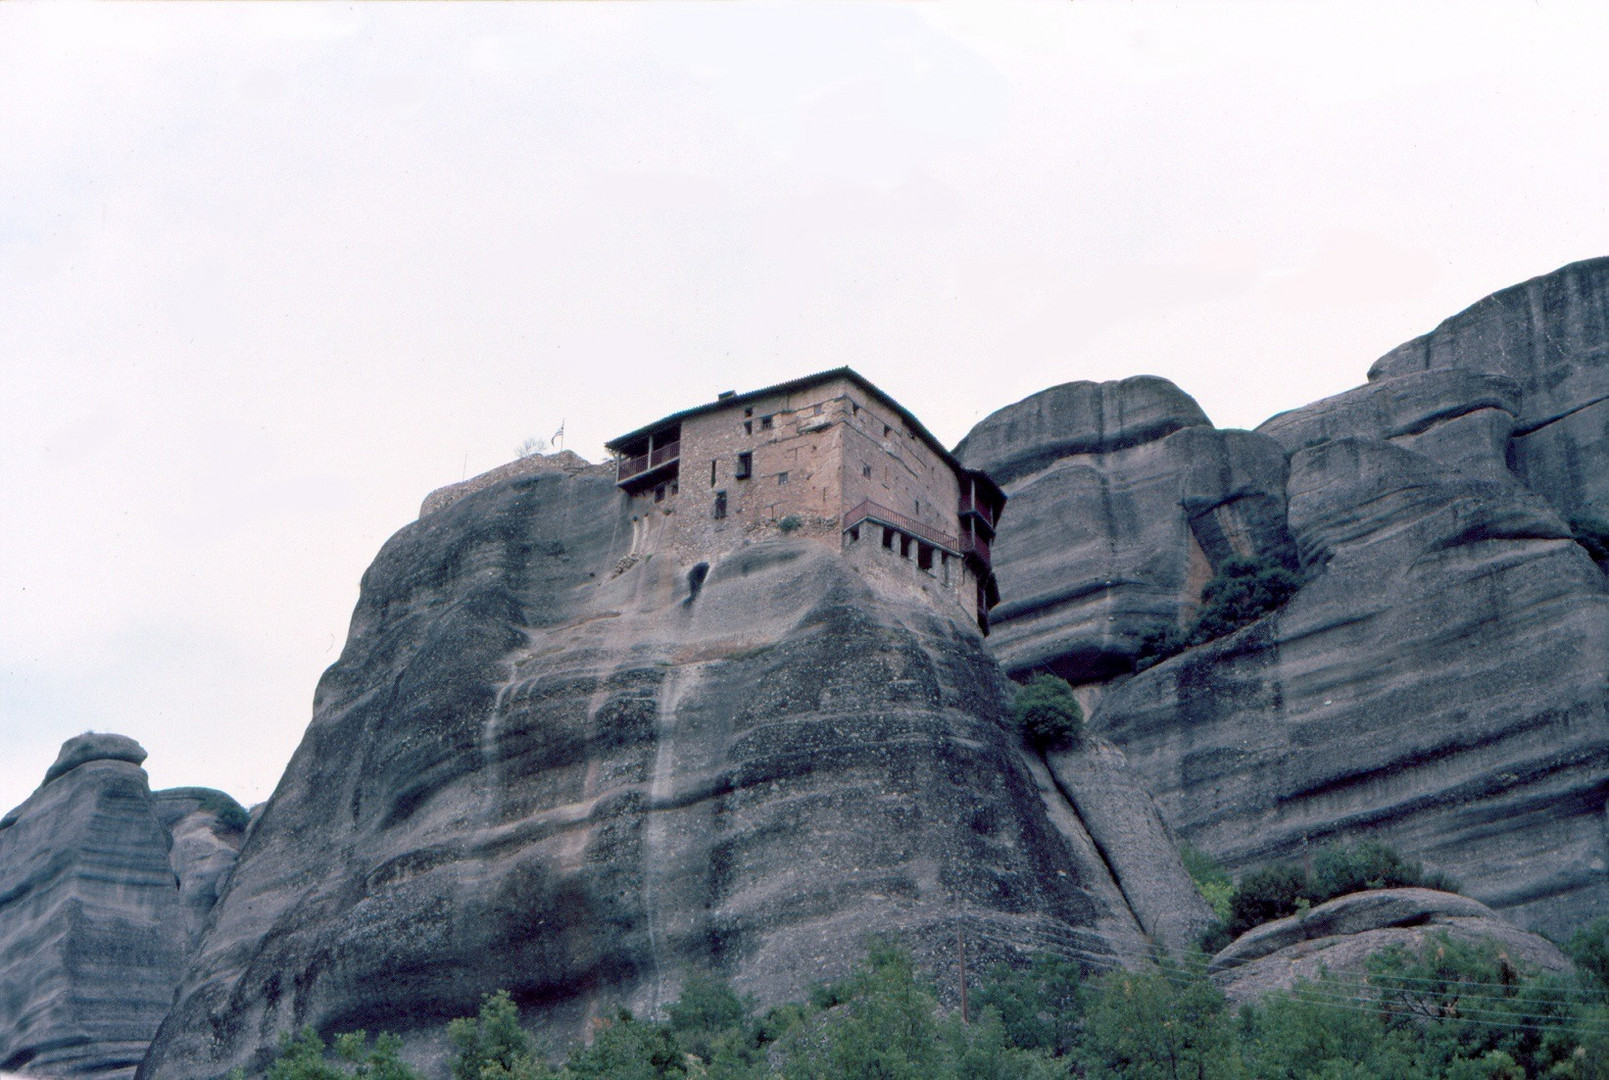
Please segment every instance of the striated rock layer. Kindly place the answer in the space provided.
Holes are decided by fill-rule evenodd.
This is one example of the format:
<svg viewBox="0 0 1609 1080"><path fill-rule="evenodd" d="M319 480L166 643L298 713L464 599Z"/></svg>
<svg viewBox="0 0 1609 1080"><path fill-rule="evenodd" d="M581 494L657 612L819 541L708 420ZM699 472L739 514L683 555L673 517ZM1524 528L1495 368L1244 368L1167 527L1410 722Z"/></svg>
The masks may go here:
<svg viewBox="0 0 1609 1080"><path fill-rule="evenodd" d="M1043 394L984 420L979 433L1010 429L1044 439L1046 452L1018 446L1013 460L1033 463L1014 477L995 549L1001 591L1000 654L1010 669L1050 668L1094 681L1092 727L1122 749L1172 827L1237 870L1307 854L1332 839L1374 834L1457 879L1470 894L1524 925L1558 935L1609 909L1604 810L1609 788L1609 601L1603 578L1560 514L1600 510L1596 434L1576 436L1573 418L1591 415L1609 350L1603 315L1609 295L1609 264L1600 259L1503 292L1381 360L1366 386L1273 418L1253 433L1215 432L1198 424L1105 450L1101 439L1132 381L1102 387L1103 411L1070 409L1062 426L1044 423ZM1241 515L1235 551L1271 553L1288 541L1308 580L1277 613L1133 677L1124 667L1146 623L1187 616L1209 568L1191 569L1191 558L1220 566L1222 550L1203 540L1197 499ZM1221 440L1226 454L1202 482L1204 452L1172 450L1179 439ZM1146 385L1134 409L1147 410L1162 392Z"/></svg>
<svg viewBox="0 0 1609 1080"><path fill-rule="evenodd" d="M674 999L688 969L716 969L764 1004L798 997L809 984L844 973L863 954L868 933L894 935L950 990L959 932L975 961L1045 947L1098 966L1138 959L1151 941L1188 936L1205 916L1169 849L1160 868L1131 859L1131 891L1152 903L1179 886L1173 921L1138 917L1076 811L1061 795L1044 762L1007 735L1000 673L973 626L812 540L767 540L696 570L659 556L623 563L632 530L610 469L540 471L498 482L442 506L391 538L366 575L345 652L320 683L312 725L254 829L141 1076L212 1077L260 1064L282 1031L398 1030L421 1061L438 1052L443 1021L473 1012L483 994L502 987L560 1041L622 1004L650 1015Z"/></svg>
<svg viewBox="0 0 1609 1080"><path fill-rule="evenodd" d="M42 1077L130 1077L167 1010L195 937L241 838L238 831L217 826L218 809L238 806L221 793L207 792L208 808L192 807L170 816L190 834L208 832L213 850L208 867L169 858L174 839L168 821L175 800L151 792L141 765L147 754L135 741L119 735L87 734L68 741L38 791L0 822L0 1069Z"/></svg>

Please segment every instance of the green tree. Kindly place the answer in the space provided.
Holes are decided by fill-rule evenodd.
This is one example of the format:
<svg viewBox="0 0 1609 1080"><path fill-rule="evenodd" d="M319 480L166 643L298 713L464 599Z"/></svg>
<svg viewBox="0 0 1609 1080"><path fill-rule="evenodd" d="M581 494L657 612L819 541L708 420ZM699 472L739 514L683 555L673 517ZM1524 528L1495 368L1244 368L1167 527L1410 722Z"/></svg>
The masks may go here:
<svg viewBox="0 0 1609 1080"><path fill-rule="evenodd" d="M451 1021L446 1032L454 1050L451 1066L452 1080L539 1080L555 1075L538 1054L535 1043L519 1024L518 1009L507 991L501 990L484 998L476 1019L462 1018Z"/></svg>
<svg viewBox="0 0 1609 1080"><path fill-rule="evenodd" d="M335 1044L335 1062L327 1059L325 1044L313 1028L307 1027L294 1036L288 1033L281 1037L278 1056L265 1073L268 1080L420 1080L419 1075L400 1059L401 1041L396 1035L381 1033L371 1045L365 1032L357 1031L337 1036Z"/></svg>
<svg viewBox="0 0 1609 1080"><path fill-rule="evenodd" d="M570 1055L562 1075L567 1080L667 1080L687 1076L687 1060L667 1026L636 1019L628 1010L620 1009L612 1019L597 1030L590 1045L579 1048Z"/></svg>
<svg viewBox="0 0 1609 1080"><path fill-rule="evenodd" d="M1042 751L1068 748L1079 743L1084 736L1084 719L1083 712L1069 683L1057 676L1041 673L1016 690L1012 702L1013 715L1025 738L1036 748Z"/></svg>
<svg viewBox="0 0 1609 1080"><path fill-rule="evenodd" d="M1201 608L1189 637L1189 644L1194 645L1225 635L1253 622L1285 603L1300 587L1301 579L1277 560L1264 557L1232 557L1224 562L1203 589Z"/></svg>
<svg viewBox="0 0 1609 1080"><path fill-rule="evenodd" d="M1232 1080L1243 1075L1243 1066L1223 995L1204 978L1205 961L1197 954L1194 962L1164 964L1146 972L1111 971L1095 981L1086 1016L1086 1030L1082 1055L1090 1077L1129 1080Z"/></svg>
<svg viewBox="0 0 1609 1080"><path fill-rule="evenodd" d="M1018 969L1002 964L991 969L974 997L981 1011L992 1009L999 1015L1003 1035L1008 1045L1025 1050L1040 1050L1057 1057L1066 1055L1073 1049L1081 1020L1081 980L1077 964L1049 954L1037 954L1027 967Z"/></svg>
<svg viewBox="0 0 1609 1080"><path fill-rule="evenodd" d="M909 952L880 942L871 948L866 963L832 992L839 1002L814 1022L797 1027L786 1041L783 1075L789 1080L933 1080L941 1074L943 1062L936 1018L937 1000L917 979Z"/></svg>

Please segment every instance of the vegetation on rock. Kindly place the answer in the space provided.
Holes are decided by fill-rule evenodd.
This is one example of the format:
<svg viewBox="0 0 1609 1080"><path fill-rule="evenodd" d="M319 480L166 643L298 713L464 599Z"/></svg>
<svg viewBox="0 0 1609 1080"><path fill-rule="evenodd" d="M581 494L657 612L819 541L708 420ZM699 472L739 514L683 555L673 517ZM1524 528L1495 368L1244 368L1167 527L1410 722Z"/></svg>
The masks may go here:
<svg viewBox="0 0 1609 1080"><path fill-rule="evenodd" d="M1224 897L1222 888L1229 878L1210 857L1188 846L1181 854L1197 887L1218 915L1220 921L1203 936L1202 948L1214 953L1242 934L1255 927L1347 894L1373 889L1421 887L1457 892L1457 884L1440 874L1430 873L1378 840L1364 840L1354 844L1332 844L1314 857L1311 871L1292 863L1272 864L1247 873Z"/></svg>
<svg viewBox="0 0 1609 1080"><path fill-rule="evenodd" d="M1142 671L1186 649L1226 635L1261 618L1285 603L1301 586L1301 578L1277 559L1265 557L1233 557L1224 562L1203 589L1201 607L1190 629L1185 632L1170 626L1149 632L1142 638L1135 663L1136 671Z"/></svg>
<svg viewBox="0 0 1609 1080"><path fill-rule="evenodd" d="M1594 515L1582 514L1570 518L1568 523L1574 538L1588 553L1597 562L1601 563L1609 559L1609 523Z"/></svg>
<svg viewBox="0 0 1609 1080"><path fill-rule="evenodd" d="M1022 733L1029 743L1041 751L1065 749L1078 744L1084 736L1084 719L1083 712L1070 685L1065 680L1053 675L1041 673L1036 675L1015 691L1012 701L1013 716Z"/></svg>
<svg viewBox="0 0 1609 1080"><path fill-rule="evenodd" d="M1609 990L1595 970L1583 980L1530 976L1490 944L1465 944L1439 934L1418 950L1390 947L1369 960L1363 973L1300 983L1235 1013L1204 974L1204 956L1167 959L1140 972L1114 970L1083 980L1077 964L1042 954L1021 968L998 964L978 980L970 1023L944 1007L903 950L879 943L850 978L813 990L809 1002L775 1007L761 1016L726 984L709 976L691 976L663 1023L619 1013L557 1067L538 1055L507 993L488 996L477 1017L450 1024L451 1080L1044 1080L1075 1077L1102 1080L1597 1080L1609 1076ZM395 1037L340 1036L330 1057L318 1035L308 1031L284 1041L268 1080L423 1080L399 1060ZM1589 927L1582 938L1601 951L1609 934L1609 922Z"/></svg>

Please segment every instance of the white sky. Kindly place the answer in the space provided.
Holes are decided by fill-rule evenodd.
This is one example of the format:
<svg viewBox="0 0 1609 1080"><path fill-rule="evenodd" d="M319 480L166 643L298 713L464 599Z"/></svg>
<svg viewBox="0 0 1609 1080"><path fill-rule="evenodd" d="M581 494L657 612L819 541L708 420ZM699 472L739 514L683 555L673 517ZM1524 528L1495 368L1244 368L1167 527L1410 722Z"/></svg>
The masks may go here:
<svg viewBox="0 0 1609 1080"><path fill-rule="evenodd" d="M984 414L1056 382L1155 373L1174 379L1222 426L1240 426L1360 383L1373 358L1493 290L1609 248L1609 4L1530 0L1508 3L992 3L981 5L0 6L0 810L24 799L66 738L89 728L127 733L146 745L154 785L219 785L248 803L265 799L304 729L317 676L338 654L364 566L431 489L507 461L520 440L566 426L568 446L596 460L606 438L690 404L844 363L857 367L953 444Z"/></svg>

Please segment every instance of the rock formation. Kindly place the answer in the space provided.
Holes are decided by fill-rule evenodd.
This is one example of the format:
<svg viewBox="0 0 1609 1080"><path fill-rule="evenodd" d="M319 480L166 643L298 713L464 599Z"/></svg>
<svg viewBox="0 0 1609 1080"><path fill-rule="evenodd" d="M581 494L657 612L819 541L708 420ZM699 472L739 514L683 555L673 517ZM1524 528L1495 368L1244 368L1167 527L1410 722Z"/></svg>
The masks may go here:
<svg viewBox="0 0 1609 1080"><path fill-rule="evenodd" d="M1138 377L1110 383L1074 383L1044 391L984 419L957 448L967 467L986 470L1005 488L1010 500L993 550L1002 603L991 613L991 648L1010 673L1051 670L1076 685L1101 683L1129 672L1146 633L1189 622L1212 568L1234 554L1286 556L1283 454L1277 444L1256 434L1213 430L1193 399L1162 378Z"/></svg>
<svg viewBox="0 0 1609 1080"><path fill-rule="evenodd" d="M791 538L754 543L704 569L680 566L662 555L623 565L632 529L610 468L517 475L447 503L395 535L367 573L345 652L320 683L312 724L254 831L141 1074L151 1078L215 1076L262 1061L280 1032L296 1028L398 1030L427 1061L448 1018L473 1013L482 995L503 987L559 1041L622 1004L651 1015L673 1000L686 970L715 969L764 1003L798 998L808 985L844 972L863 955L868 933L895 935L951 990L958 932L978 964L1018 950L1050 948L1097 966L1139 960L1155 939L1182 942L1207 918L1168 844L1108 862L1044 763L1007 730L1001 675L970 621L874 578L819 543ZM1109 835L1162 833L1154 809L1130 786ZM1106 785L1122 786L1111 761Z"/></svg>
<svg viewBox="0 0 1609 1080"><path fill-rule="evenodd" d="M1045 443L1005 455L975 436L962 449L1033 466L1013 474L995 551L1003 602L996 617L1002 658L1011 669L1050 668L1094 680L1092 728L1122 748L1173 828L1235 869L1308 853L1332 839L1373 834L1459 880L1468 892L1526 926L1562 934L1609 906L1604 817L1609 738L1604 685L1609 666L1609 601L1602 576L1558 512L1597 508L1596 442L1574 443L1572 430L1597 407L1595 373L1609 362L1604 320L1609 264L1599 260L1502 293L1380 361L1366 386L1273 418L1253 433L1216 432L1199 424L1107 450L1108 416L1153 410L1164 391L1132 381L1040 394L983 421L975 435L1014 430ZM1289 537L1309 580L1276 614L1132 677L1123 668L1143 625L1185 611L1226 548L1203 542L1195 507L1223 498L1212 513L1243 522L1234 550L1270 552ZM1201 455L1171 449L1180 439L1222 440L1226 461L1256 459L1258 468L1205 470L1221 483L1202 486ZM1066 405L1063 420L1047 419L1045 401L1103 400L1103 410Z"/></svg>
<svg viewBox="0 0 1609 1080"><path fill-rule="evenodd" d="M147 754L134 740L118 735L88 734L67 741L38 791L0 821L0 1069L42 1077L124 1077L132 1075L170 1004L190 948L241 837L238 830L217 829L208 856L197 859L181 853L196 844L188 838L175 845L168 821L188 823L181 832L187 838L229 809L244 813L222 793L207 792L208 810L183 809L186 799L151 793L142 764Z"/></svg>
<svg viewBox="0 0 1609 1080"><path fill-rule="evenodd" d="M1572 963L1549 940L1517 928L1484 905L1463 896L1426 889L1409 888L1361 892L1339 897L1306 912L1254 928L1213 957L1207 972L1234 1004L1254 1000L1271 991L1290 989L1299 979L1315 983L1324 972L1354 982L1364 974L1364 962L1371 956L1395 945L1417 952L1432 935L1445 934L1450 941L1491 943L1523 975L1570 972Z"/></svg>

